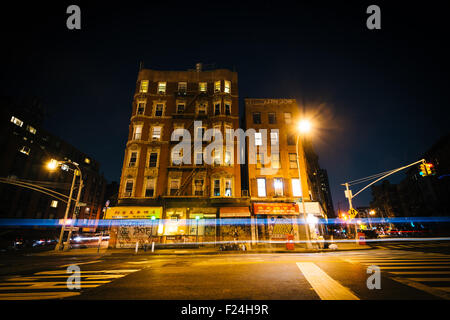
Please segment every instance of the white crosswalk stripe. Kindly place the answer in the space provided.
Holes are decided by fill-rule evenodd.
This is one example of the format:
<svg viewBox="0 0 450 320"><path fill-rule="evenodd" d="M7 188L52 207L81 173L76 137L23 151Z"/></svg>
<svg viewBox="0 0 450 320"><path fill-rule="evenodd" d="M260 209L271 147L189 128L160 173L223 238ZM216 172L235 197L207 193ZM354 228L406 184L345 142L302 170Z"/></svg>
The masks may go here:
<svg viewBox="0 0 450 320"><path fill-rule="evenodd" d="M394 255L392 254L386 255L386 254L358 256L353 256L345 260L352 263L359 263L365 266L376 265L392 279L396 281L426 292L443 299L450 299L450 256L442 254L434 254L415 252L411 252L406 254L400 253Z"/></svg>
<svg viewBox="0 0 450 320"><path fill-rule="evenodd" d="M79 295L81 291L76 289L70 290L67 286L67 278L73 274L63 270L54 270L39 272L29 276L13 276L6 279L0 283L0 300L27 300L50 299L59 299ZM80 289L93 288L103 285L137 271L140 269L120 269L118 270L106 270L80 271Z"/></svg>

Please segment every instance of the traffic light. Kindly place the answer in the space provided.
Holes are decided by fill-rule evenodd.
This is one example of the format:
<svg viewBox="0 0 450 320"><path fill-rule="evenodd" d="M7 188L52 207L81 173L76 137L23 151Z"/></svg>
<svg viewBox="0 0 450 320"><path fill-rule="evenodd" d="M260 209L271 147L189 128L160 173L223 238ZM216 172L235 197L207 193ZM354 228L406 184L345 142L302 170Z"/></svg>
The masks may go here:
<svg viewBox="0 0 450 320"><path fill-rule="evenodd" d="M426 163L425 165L427 173L427 175L434 175L436 174L434 165L431 163Z"/></svg>
<svg viewBox="0 0 450 320"><path fill-rule="evenodd" d="M428 175L427 172L427 168L425 164L423 163L421 164L420 165L420 170L419 174L423 177L427 176Z"/></svg>

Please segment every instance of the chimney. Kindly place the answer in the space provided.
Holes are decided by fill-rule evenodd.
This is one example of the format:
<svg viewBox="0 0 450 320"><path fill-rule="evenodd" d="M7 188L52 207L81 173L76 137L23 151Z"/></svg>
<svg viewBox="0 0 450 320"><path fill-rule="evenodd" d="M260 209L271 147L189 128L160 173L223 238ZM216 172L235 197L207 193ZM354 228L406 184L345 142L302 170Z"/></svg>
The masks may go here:
<svg viewBox="0 0 450 320"><path fill-rule="evenodd" d="M201 72L202 70L202 63L196 63L196 70L197 72Z"/></svg>

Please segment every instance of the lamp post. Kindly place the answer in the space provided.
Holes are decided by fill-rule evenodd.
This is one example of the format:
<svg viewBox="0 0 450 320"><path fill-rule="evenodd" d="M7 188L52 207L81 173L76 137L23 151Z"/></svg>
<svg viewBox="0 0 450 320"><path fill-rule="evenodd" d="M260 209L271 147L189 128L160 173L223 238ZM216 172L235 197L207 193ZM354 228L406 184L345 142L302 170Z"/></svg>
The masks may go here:
<svg viewBox="0 0 450 320"><path fill-rule="evenodd" d="M296 149L298 174L300 187L301 187L302 183L299 157L299 142L301 134L304 133L309 132L311 128L311 124L308 121L304 120L299 123L299 133L297 136ZM308 225L305 205L304 198L303 189L302 191L302 195L301 199L303 210L303 216L305 224L306 242L306 246L308 249L312 247L311 245L309 225ZM301 154L302 158L302 163L306 171L306 161L303 146Z"/></svg>
<svg viewBox="0 0 450 320"><path fill-rule="evenodd" d="M58 243L56 244L55 251L60 251L66 225L71 203L73 191L75 183L76 177L79 173L80 177L80 181L77 199L75 204L75 208L77 207L83 185L82 174L80 169L77 163L70 161L58 161L52 158L47 165L47 170L54 171L58 167L65 164L67 166L67 170L69 170L68 164L74 165L77 169L73 169L73 177L69 197L66 208L63 223L63 227L62 225ZM68 243L70 246L70 238L72 231L72 224L69 233ZM75 212L72 216L72 221L75 217ZM66 251L69 248L65 248Z"/></svg>

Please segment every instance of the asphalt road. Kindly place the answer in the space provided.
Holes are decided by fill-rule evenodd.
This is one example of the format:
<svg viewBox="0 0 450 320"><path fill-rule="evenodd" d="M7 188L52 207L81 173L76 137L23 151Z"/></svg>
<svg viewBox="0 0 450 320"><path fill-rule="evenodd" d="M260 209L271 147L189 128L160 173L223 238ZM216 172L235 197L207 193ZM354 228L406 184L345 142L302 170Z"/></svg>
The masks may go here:
<svg viewBox="0 0 450 320"><path fill-rule="evenodd" d="M303 254L248 254L194 255L151 255L117 254L82 257L72 256L2 256L0 264L0 300L69 299L171 300L175 299L186 300L235 299L256 300L377 300L450 299L450 254L417 251L392 249L381 246L371 250ZM80 289L68 290L67 285L69 265L78 265L81 273ZM375 265L381 269L380 289L367 288L368 267Z"/></svg>

